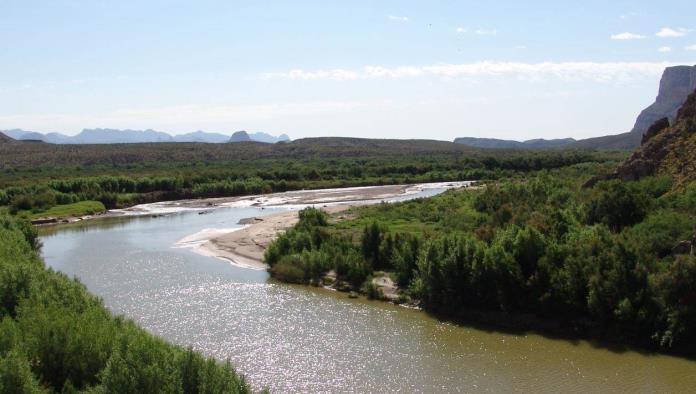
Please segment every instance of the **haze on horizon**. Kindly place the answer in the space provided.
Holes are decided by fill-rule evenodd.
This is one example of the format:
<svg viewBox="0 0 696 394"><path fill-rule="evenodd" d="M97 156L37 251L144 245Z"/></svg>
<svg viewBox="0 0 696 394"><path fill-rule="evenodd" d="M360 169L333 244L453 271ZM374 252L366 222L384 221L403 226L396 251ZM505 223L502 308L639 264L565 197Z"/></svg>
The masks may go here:
<svg viewBox="0 0 696 394"><path fill-rule="evenodd" d="M469 2L366 1L330 2L175 1L121 2L65 0L27 2L10 0L0 5L0 130L16 128L73 135L85 128L155 129L176 134L200 130L229 133L240 129L290 135L293 139L318 136L451 139L462 136L512 139L590 137L629 131L639 111L654 100L662 71L668 65L696 64L696 25L692 1L642 2L584 2L580 4L539 1L533 6L510 1L485 3Z"/></svg>

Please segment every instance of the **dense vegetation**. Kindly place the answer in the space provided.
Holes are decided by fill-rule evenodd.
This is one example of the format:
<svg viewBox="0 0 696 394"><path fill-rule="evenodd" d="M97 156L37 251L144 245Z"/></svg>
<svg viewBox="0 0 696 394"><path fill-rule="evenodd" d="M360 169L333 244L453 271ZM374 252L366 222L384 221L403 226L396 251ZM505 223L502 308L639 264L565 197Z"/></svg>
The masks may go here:
<svg viewBox="0 0 696 394"><path fill-rule="evenodd" d="M250 391L243 378L236 374L229 363L221 364L198 353L171 345L151 335L132 322L110 314L99 299L89 294L82 284L61 274L45 268L37 253L38 242L35 230L29 224L6 215L0 215L0 393L76 392L80 390L91 393L152 393L156 392L217 393L245 393Z"/></svg>
<svg viewBox="0 0 696 394"><path fill-rule="evenodd" d="M429 311L465 318L485 320L505 316L508 323L529 316L545 329L553 323L553 329L609 339L613 341L638 343L659 349L693 354L696 350L696 258L689 246L673 249L680 241L693 239L696 225L696 182L675 190L669 177L652 177L633 182L602 181L589 190L580 187L588 176L598 170L596 166L578 165L554 171L541 171L523 178L492 182L478 190L450 191L434 198L354 209L350 219L335 223L323 212L312 209L303 211L298 224L275 241L267 250L266 259L274 276L287 281L318 284L327 279L323 276L332 269L338 279L336 288L360 290L374 297L381 296L370 280L377 271L386 271L401 287L401 301L413 300Z"/></svg>
<svg viewBox="0 0 696 394"><path fill-rule="evenodd" d="M550 169L581 163L618 160L623 155L607 153L569 152L485 154L452 148L454 144L435 142L422 146L407 141L388 146L381 155L366 156L376 148L348 140L337 139L344 144L321 146L302 144L241 144L249 150L240 149L237 144L208 145L204 144L150 144L75 146L55 146L48 144L26 144L27 149L43 152L37 156L23 155L6 147L8 156L0 156L0 165L4 168L0 178L0 206L9 206L12 213L30 212L30 216L40 216L53 207L87 201L99 201L107 208L122 207L141 203L175 199L236 196L303 189L477 179L496 179L542 169ZM245 159L250 153L258 153L257 157ZM383 147L378 139L371 143ZM295 157L300 153L307 153L300 159ZM365 152L358 153L359 147L365 147ZM153 160L164 155L163 161ZM230 159L237 153L240 159ZM272 154L278 158L263 158ZM154 149L149 153L144 148Z"/></svg>

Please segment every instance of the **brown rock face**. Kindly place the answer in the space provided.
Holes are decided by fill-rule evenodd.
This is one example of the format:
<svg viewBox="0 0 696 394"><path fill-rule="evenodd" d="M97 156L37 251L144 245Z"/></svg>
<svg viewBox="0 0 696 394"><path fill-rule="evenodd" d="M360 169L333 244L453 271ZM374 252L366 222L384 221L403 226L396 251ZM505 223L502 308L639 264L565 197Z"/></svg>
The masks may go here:
<svg viewBox="0 0 696 394"><path fill-rule="evenodd" d="M631 132L636 134L643 135L657 120L666 117L672 122L676 118L677 112L687 98L696 88L696 66L677 66L666 68L661 79L658 95L655 102L640 113Z"/></svg>
<svg viewBox="0 0 696 394"><path fill-rule="evenodd" d="M663 118L650 128L642 145L625 161L618 167L613 177L625 180L636 180L642 177L657 174L664 174L672 176L680 183L696 180L696 90L689 96L679 110L674 123L669 127Z"/></svg>
<svg viewBox="0 0 696 394"><path fill-rule="evenodd" d="M658 120L651 126L648 129L642 137L641 141L641 145L645 144L647 141L656 135L661 131L666 128L670 126L669 119L665 117Z"/></svg>

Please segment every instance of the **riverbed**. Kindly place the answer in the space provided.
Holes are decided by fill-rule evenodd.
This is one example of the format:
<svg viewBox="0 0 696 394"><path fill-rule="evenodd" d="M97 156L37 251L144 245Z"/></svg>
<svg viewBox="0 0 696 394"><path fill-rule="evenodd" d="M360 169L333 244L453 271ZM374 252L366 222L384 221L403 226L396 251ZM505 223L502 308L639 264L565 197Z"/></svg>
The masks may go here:
<svg viewBox="0 0 696 394"><path fill-rule="evenodd" d="M42 230L43 256L49 266L78 278L115 313L131 318L153 333L222 360L229 359L257 389L268 387L273 392L554 392L691 392L696 385L696 362L681 358L630 351L616 351L589 342L554 339L535 334L519 335L496 331L487 331L440 321L423 312L383 303L349 298L344 294L321 289L277 283L271 280L266 272L241 268L222 260L174 247L178 240L207 229L236 229L241 219L264 216L301 206L254 206L231 204L200 215L196 210L168 211L166 216L153 215L114 217ZM445 190L441 187L425 189L400 198L427 197Z"/></svg>

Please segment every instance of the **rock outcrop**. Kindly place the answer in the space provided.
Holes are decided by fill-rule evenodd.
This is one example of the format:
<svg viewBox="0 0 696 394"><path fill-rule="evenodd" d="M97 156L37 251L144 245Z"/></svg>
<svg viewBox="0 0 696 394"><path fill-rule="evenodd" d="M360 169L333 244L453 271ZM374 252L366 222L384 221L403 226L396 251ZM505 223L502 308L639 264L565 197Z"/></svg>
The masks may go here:
<svg viewBox="0 0 696 394"><path fill-rule="evenodd" d="M242 130L243 131L238 131L232 134L231 138L229 140L230 143L252 141L250 137L246 131Z"/></svg>
<svg viewBox="0 0 696 394"><path fill-rule="evenodd" d="M696 180L696 90L688 96L686 102L678 109L673 125L665 127L665 119L660 119L650 127L642 145L627 159L618 167L613 177L625 180L636 180L642 177L657 174L664 174L672 176L680 183Z"/></svg>
<svg viewBox="0 0 696 394"><path fill-rule="evenodd" d="M630 132L642 136L656 122L661 119L667 117L671 123L675 120L678 111L687 98L696 88L696 66L676 66L666 68L661 79L657 98L653 104L643 110L637 118L633 128Z"/></svg>
<svg viewBox="0 0 696 394"><path fill-rule="evenodd" d="M581 140L569 145L569 148L580 149L632 150L640 145L644 135L656 122L661 121L660 126L666 125L662 119L666 118L669 122L674 122L678 110L686 100L690 93L696 90L696 66L673 66L665 69L661 78L657 97L654 103L641 111L631 131L625 133Z"/></svg>
<svg viewBox="0 0 696 394"><path fill-rule="evenodd" d="M643 135L641 139L641 145L645 144L649 140L666 128L670 126L669 118L665 117L658 120L651 126L647 130Z"/></svg>

